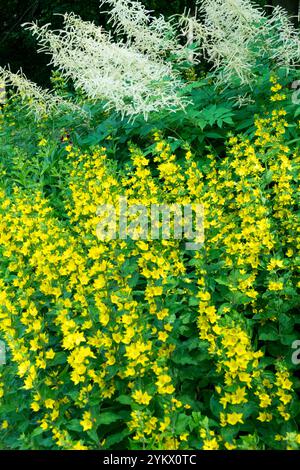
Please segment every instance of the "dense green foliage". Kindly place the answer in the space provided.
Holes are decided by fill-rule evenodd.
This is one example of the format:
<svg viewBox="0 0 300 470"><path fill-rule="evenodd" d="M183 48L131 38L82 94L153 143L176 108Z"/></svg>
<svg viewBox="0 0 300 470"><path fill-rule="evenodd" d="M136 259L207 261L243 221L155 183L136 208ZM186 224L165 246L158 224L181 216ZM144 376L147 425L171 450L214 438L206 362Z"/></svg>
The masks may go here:
<svg viewBox="0 0 300 470"><path fill-rule="evenodd" d="M126 116L105 107L105 99L90 99L88 92L56 70L49 79L57 96L68 100L69 106L34 115L30 110L43 109L43 97L24 80L33 96L10 86L7 101L0 109L0 344L5 345L6 363L0 366L0 449L187 449L264 450L300 449L299 365L300 303L299 257L300 239L299 192L300 153L299 89L295 85L297 69L277 64L273 54L281 45L280 40L270 47L255 41L246 44L250 49L252 82L243 81L238 73L226 84L212 67L213 57L193 63L172 61L183 86L178 91L188 102L184 109L150 111L147 121L142 115ZM186 239L139 237L138 224L132 227L129 237L100 238L97 228L102 216L99 207L110 205L109 222L113 225L113 209L123 197L131 208L142 204L148 216L154 204L204 206L204 243L196 249L187 249ZM254 22L259 42L271 35ZM136 213L129 212L128 221L135 222ZM115 48L117 44L108 42L107 53ZM122 89L116 87L116 96L123 98ZM128 56L133 49L134 43L127 46Z"/></svg>

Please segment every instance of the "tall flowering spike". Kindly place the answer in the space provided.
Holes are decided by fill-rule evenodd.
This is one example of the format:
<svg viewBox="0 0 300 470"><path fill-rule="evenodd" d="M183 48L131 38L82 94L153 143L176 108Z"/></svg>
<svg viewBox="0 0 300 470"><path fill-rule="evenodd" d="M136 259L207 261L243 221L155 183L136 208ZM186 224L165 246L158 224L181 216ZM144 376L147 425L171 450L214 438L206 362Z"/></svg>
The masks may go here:
<svg viewBox="0 0 300 470"><path fill-rule="evenodd" d="M243 84L251 81L254 57L251 45L257 36L259 27L261 26L264 18L264 13L247 0L203 0L199 6L199 12L203 22L203 28L198 32L199 38L202 42L203 52L207 59L212 62L215 69L219 72L221 80L229 82L237 76Z"/></svg>
<svg viewBox="0 0 300 470"><path fill-rule="evenodd" d="M197 0L197 3L202 11L210 15L211 20L217 20L220 24L229 21L231 26L235 26L231 21L235 18L238 23L242 22L244 25L248 24L250 28L253 21L259 22L265 15L261 8L254 2L247 0ZM220 10L224 14L220 16Z"/></svg>
<svg viewBox="0 0 300 470"><path fill-rule="evenodd" d="M104 28L97 26L91 22L83 22L80 17L71 12L64 15L64 24L67 31L75 33L82 38L92 37L96 40L109 42L111 40L111 36L109 32L107 32Z"/></svg>
<svg viewBox="0 0 300 470"><path fill-rule="evenodd" d="M184 105L182 99L178 96L177 91L182 85L173 70L171 64L152 59L124 43L113 41L110 35L92 23L83 21L77 16L67 14L64 18L64 29L54 32L49 29L49 25L39 27L36 23L27 26L38 39L41 51L51 54L51 63L68 78L72 79L76 88L84 91L89 98L97 100L105 100L107 109L115 109L123 115L132 116L142 113L146 119L150 112L162 109L168 109L172 110Z"/></svg>
<svg viewBox="0 0 300 470"><path fill-rule="evenodd" d="M205 36L205 31L203 25L198 18L198 12L196 8L193 15L190 10L185 9L184 13L179 16L178 22L178 26L181 32L181 36L185 39L187 46L193 45L193 51L189 51L188 58L191 63L195 63L200 62L201 52L199 46L202 42Z"/></svg>
<svg viewBox="0 0 300 470"><path fill-rule="evenodd" d="M114 32L118 34L126 35L129 44L138 51L145 53L150 57L155 58L163 57L170 52L181 55L183 54L183 48L179 43L177 38L175 29L172 24L161 15L158 17L151 16L151 12L145 9L144 5L137 1L119 0L104 0L99 4L103 5L106 4L110 6L108 13L110 17L110 21L114 28Z"/></svg>
<svg viewBox="0 0 300 470"><path fill-rule="evenodd" d="M300 37L299 32L294 26L287 15L285 10L278 6L273 9L272 17L268 20L267 25L271 32L268 40L268 44L272 52L272 57L279 64L287 67L297 65L299 64L300 56Z"/></svg>
<svg viewBox="0 0 300 470"><path fill-rule="evenodd" d="M33 82L27 79L21 70L17 73L13 73L9 70L0 67L0 81L7 85L13 86L17 91L23 102L26 102L26 106L38 117L40 117L48 114L57 113L64 109L69 108L78 110L80 108L65 100L60 97L55 95L54 93L47 89L42 88Z"/></svg>
<svg viewBox="0 0 300 470"><path fill-rule="evenodd" d="M287 13L280 7L275 7L271 18L267 18L263 11L252 2L248 0L198 0L199 8L199 18L188 19L193 28L195 37L201 45L203 53L207 60L211 62L219 82L227 84L232 82L238 77L241 83L248 84L255 80L255 69L258 63L261 64L275 61L278 66L290 67L299 63L300 55L300 42L299 33L289 21ZM188 25L187 19L182 18L181 23Z"/></svg>

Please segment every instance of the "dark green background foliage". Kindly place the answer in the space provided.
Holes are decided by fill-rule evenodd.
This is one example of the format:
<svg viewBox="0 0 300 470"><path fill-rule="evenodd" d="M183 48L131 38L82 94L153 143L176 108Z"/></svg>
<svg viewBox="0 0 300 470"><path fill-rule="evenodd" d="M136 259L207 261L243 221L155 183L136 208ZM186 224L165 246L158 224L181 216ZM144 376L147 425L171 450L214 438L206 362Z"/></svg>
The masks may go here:
<svg viewBox="0 0 300 470"><path fill-rule="evenodd" d="M61 17L53 14L61 14L72 11L79 15L85 20L92 20L97 24L105 24L105 15L100 13L99 4L99 0L0 0L0 66L10 64L12 72L22 67L25 74L30 78L40 84L49 84L49 72L46 65L49 60L44 54L38 54L36 51L36 44L29 32L24 31L21 25L25 22L37 20L42 24L51 22L54 28L60 26L61 22ZM154 10L158 13L162 13L167 16L182 12L187 7L192 9L195 4L195 0L171 0L144 0L143 2L148 9ZM260 0L258 3L263 6L266 4L279 4L286 7L292 15L297 14L298 8L298 0L276 0L270 1Z"/></svg>

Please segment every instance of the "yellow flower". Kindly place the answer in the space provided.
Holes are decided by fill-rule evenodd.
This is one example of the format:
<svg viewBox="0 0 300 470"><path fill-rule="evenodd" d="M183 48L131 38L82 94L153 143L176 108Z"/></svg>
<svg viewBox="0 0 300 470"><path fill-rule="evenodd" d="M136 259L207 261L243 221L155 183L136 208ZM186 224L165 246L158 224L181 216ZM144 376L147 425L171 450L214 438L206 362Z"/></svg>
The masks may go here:
<svg viewBox="0 0 300 470"><path fill-rule="evenodd" d="M165 342L167 340L168 336L169 336L167 332L162 332L161 330L158 334L158 339L163 342Z"/></svg>
<svg viewBox="0 0 300 470"><path fill-rule="evenodd" d="M261 412L260 411L258 418L257 416L257 420L261 421L262 422L268 422L272 420L272 415L271 413Z"/></svg>
<svg viewBox="0 0 300 470"><path fill-rule="evenodd" d="M99 276L94 282L94 286L96 290L101 289L105 286L106 283L105 280L104 276Z"/></svg>
<svg viewBox="0 0 300 470"><path fill-rule="evenodd" d="M49 359L53 359L55 356L55 351L54 353L53 349L51 349L47 351L46 354L46 358Z"/></svg>
<svg viewBox="0 0 300 470"><path fill-rule="evenodd" d="M51 420L54 421L56 420L59 415L59 411L55 409L54 409L51 414L50 417L51 415Z"/></svg>
<svg viewBox="0 0 300 470"><path fill-rule="evenodd" d="M276 84L275 85L271 87L271 91L274 92L276 92L282 89L282 86L278 83Z"/></svg>
<svg viewBox="0 0 300 470"><path fill-rule="evenodd" d="M93 425L93 422L91 417L91 413L87 411L83 413L83 418L80 422L81 426L82 426L84 431L88 431L88 430L92 429Z"/></svg>
<svg viewBox="0 0 300 470"><path fill-rule="evenodd" d="M262 408L265 408L269 406L272 402L270 397L265 393L261 393L257 392L256 394L258 395L260 401L260 405L258 405Z"/></svg>
<svg viewBox="0 0 300 470"><path fill-rule="evenodd" d="M202 449L205 450L215 450L219 449L219 445L216 438L212 438L214 439L205 439L203 440L203 444Z"/></svg>
<svg viewBox="0 0 300 470"><path fill-rule="evenodd" d="M157 318L160 320L162 320L169 315L169 313L168 309L162 309L162 310L156 313Z"/></svg>
<svg viewBox="0 0 300 470"><path fill-rule="evenodd" d="M240 372L238 375L241 382L245 382L249 387L251 384L251 377L249 373L244 372Z"/></svg>
<svg viewBox="0 0 300 470"><path fill-rule="evenodd" d="M227 450L231 450L236 449L236 445L232 443L227 442L226 441L225 446Z"/></svg>
<svg viewBox="0 0 300 470"><path fill-rule="evenodd" d="M163 288L159 286L154 287L152 288L152 292L154 296L158 296L162 295L163 291Z"/></svg>
<svg viewBox="0 0 300 470"><path fill-rule="evenodd" d="M81 332L74 332L76 333L71 333L66 335L63 341L63 348L66 349L72 349L76 346L78 346L81 342L85 342L86 341L83 333Z"/></svg>
<svg viewBox="0 0 300 470"><path fill-rule="evenodd" d="M278 259L272 258L269 263L267 267L268 270L273 270L277 268L282 268L284 267L284 263L283 261Z"/></svg>
<svg viewBox="0 0 300 470"><path fill-rule="evenodd" d="M160 427L159 428L160 432L165 432L166 429L170 426L171 420L168 416L166 417L165 417L163 421L160 423Z"/></svg>
<svg viewBox="0 0 300 470"><path fill-rule="evenodd" d="M173 393L175 389L173 385L171 383L170 385L171 379L171 377L166 374L164 374L158 376L158 381L157 379L156 384L158 389L158 393L163 394L169 394Z"/></svg>
<svg viewBox="0 0 300 470"><path fill-rule="evenodd" d="M270 281L268 287L270 291L279 291L283 289L283 283L279 281Z"/></svg>
<svg viewBox="0 0 300 470"><path fill-rule="evenodd" d="M246 395L246 388L244 387L238 387L236 391L231 395L231 403L234 404L238 404L245 403L247 402Z"/></svg>
<svg viewBox="0 0 300 470"><path fill-rule="evenodd" d="M132 395L133 398L137 403L147 405L149 404L152 398L151 395L150 395L146 392L143 393L141 390L136 390Z"/></svg>
<svg viewBox="0 0 300 470"><path fill-rule="evenodd" d="M77 441L79 442L75 442L77 443L73 445L72 450L88 450L88 447L84 445L83 445L81 441Z"/></svg>
<svg viewBox="0 0 300 470"><path fill-rule="evenodd" d="M149 249L149 245L143 241L139 241L138 243L137 241L137 245L141 250L146 251Z"/></svg>
<svg viewBox="0 0 300 470"><path fill-rule="evenodd" d="M36 412L39 411L40 407L39 403L35 402L32 402L31 407L32 410Z"/></svg>
<svg viewBox="0 0 300 470"><path fill-rule="evenodd" d="M9 425L7 420L4 420L2 423L1 427L3 430L7 429Z"/></svg>
<svg viewBox="0 0 300 470"><path fill-rule="evenodd" d="M209 301L211 298L211 296L209 292L200 292L199 291L198 296L202 301Z"/></svg>
<svg viewBox="0 0 300 470"><path fill-rule="evenodd" d="M18 370L18 372L20 377L23 377L29 368L30 366L30 361L28 360L23 362L19 365Z"/></svg>
<svg viewBox="0 0 300 470"><path fill-rule="evenodd" d="M55 404L55 401L52 399L47 399L46 401L45 399L45 404L46 408L51 409L53 409Z"/></svg>
<svg viewBox="0 0 300 470"><path fill-rule="evenodd" d="M45 420L42 420L41 423L40 427L41 425L41 427L44 431L48 429L49 425L48 424Z"/></svg>
<svg viewBox="0 0 300 470"><path fill-rule="evenodd" d="M235 424L239 423L243 424L243 414L241 413L237 413L233 412L235 413L227 413L227 423L231 425L237 425Z"/></svg>

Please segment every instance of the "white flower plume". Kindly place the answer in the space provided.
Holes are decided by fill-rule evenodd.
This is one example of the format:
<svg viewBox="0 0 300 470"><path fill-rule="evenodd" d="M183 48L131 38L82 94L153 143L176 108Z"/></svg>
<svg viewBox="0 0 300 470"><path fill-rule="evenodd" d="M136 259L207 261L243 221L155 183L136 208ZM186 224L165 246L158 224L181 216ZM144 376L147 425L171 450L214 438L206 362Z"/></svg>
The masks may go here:
<svg viewBox="0 0 300 470"><path fill-rule="evenodd" d="M65 14L64 19L64 29L54 32L49 29L49 24L41 27L34 23L27 26L38 39L41 51L51 54L51 62L63 75L73 80L75 87L84 91L89 98L97 100L101 99L105 101L108 109L115 109L124 115L132 116L142 113L146 118L151 111L156 111L160 109L175 109L183 104L177 93L182 84L174 72L170 63L154 60L121 42L114 42L109 34L92 23L83 21L73 14Z"/></svg>
<svg viewBox="0 0 300 470"><path fill-rule="evenodd" d="M252 68L255 58L252 46L265 15L260 9L256 7L248 0L203 0L199 6L199 12L202 23L202 28L197 31L199 40L202 44L204 55L207 60L213 63L213 67L219 72L219 78L223 81L229 82L237 76L243 84L250 81L252 76Z"/></svg>
<svg viewBox="0 0 300 470"><path fill-rule="evenodd" d="M145 54L154 59L165 56L169 52L176 54L181 54L183 49L178 42L175 29L171 22L166 20L163 15L156 17L151 16L151 12L145 9L144 5L137 1L117 0L102 0L100 5L107 4L110 8L107 12L110 18L109 21L113 25L115 34L126 35L129 45L136 50Z"/></svg>
<svg viewBox="0 0 300 470"><path fill-rule="evenodd" d="M286 12L278 7L274 9L271 17L267 17L263 10L249 0L198 0L195 14L183 13L175 25L175 17L170 21L161 16L155 18L140 2L133 0L101 0L100 5L108 5L108 12L113 28L112 34L90 22L86 22L74 14L64 14L64 28L53 32L49 25L39 26L33 23L26 26L37 38L41 51L51 55L50 63L56 68L90 99L103 101L106 109L115 109L124 116L134 117L140 114L147 118L149 113L164 110L174 111L185 106L187 102L183 92L184 82L180 79L178 61L196 63L204 59L212 66L210 76L223 86L242 84L252 86L263 66L292 67L300 63L300 44L299 33L289 21ZM29 96L31 103L37 96L35 107L41 112L45 109L57 109L60 105L61 99L26 80L21 73L10 77L10 83L18 87L24 95ZM185 37L185 46L181 36Z"/></svg>
<svg viewBox="0 0 300 470"><path fill-rule="evenodd" d="M17 73L12 73L10 70L0 67L0 81L15 88L19 96L26 105L37 117L41 117L50 114L59 112L63 110L70 109L77 111L77 107L71 103L54 94L52 91L42 88L33 82L27 79L25 75L20 71Z"/></svg>
<svg viewBox="0 0 300 470"><path fill-rule="evenodd" d="M289 18L285 10L279 6L276 6L273 11L272 16L267 23L270 33L268 40L268 45L271 51L271 56L278 64L286 67L299 65L300 55L300 39L299 30L296 30Z"/></svg>
<svg viewBox="0 0 300 470"><path fill-rule="evenodd" d="M276 63L278 67L282 66L287 67L296 65L300 59L300 46L299 33L289 20L286 12L280 7L274 8L272 15L269 19L262 9L249 0L198 0L199 10L198 18L193 18L189 20L193 28L195 37L200 45L205 59L211 63L218 81L224 84L230 84L238 77L241 84L250 84L255 78L257 63L261 66L265 63L272 61Z"/></svg>

